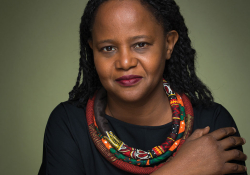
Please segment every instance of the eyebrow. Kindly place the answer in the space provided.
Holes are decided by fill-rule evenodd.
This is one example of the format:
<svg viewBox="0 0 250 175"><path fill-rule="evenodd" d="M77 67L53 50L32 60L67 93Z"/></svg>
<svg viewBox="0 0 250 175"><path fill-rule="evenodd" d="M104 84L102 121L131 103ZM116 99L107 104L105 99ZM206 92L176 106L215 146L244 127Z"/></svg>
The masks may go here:
<svg viewBox="0 0 250 175"><path fill-rule="evenodd" d="M128 39L133 40L144 38L151 38L151 36L143 35L137 35L139 36L135 36Z"/></svg>
<svg viewBox="0 0 250 175"><path fill-rule="evenodd" d="M137 35L139 36L134 36L129 38L129 40L134 40L144 38L149 38L149 39L152 37L145 35ZM102 40L97 43L99 44L106 43L110 43L115 41L111 39L105 39L107 40Z"/></svg>

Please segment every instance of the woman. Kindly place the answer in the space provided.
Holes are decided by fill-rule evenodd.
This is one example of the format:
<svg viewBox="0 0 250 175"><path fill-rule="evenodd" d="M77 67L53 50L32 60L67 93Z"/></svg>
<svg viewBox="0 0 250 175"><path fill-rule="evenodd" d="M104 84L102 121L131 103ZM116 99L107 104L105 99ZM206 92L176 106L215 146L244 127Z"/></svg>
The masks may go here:
<svg viewBox="0 0 250 175"><path fill-rule="evenodd" d="M246 141L240 137L235 124L229 113L220 105L213 102L212 94L208 89L197 77L195 73L194 61L195 51L191 46L184 20L180 13L179 8L173 0L140 0L109 0L90 0L87 5L83 14L80 29L81 55L79 73L76 84L71 92L69 101L62 103L55 108L51 115L46 128L44 143L44 152L43 163L38 174L68 174L72 175L89 174L176 174L227 174L231 173L246 174L244 163L246 156L242 151L242 146Z"/></svg>

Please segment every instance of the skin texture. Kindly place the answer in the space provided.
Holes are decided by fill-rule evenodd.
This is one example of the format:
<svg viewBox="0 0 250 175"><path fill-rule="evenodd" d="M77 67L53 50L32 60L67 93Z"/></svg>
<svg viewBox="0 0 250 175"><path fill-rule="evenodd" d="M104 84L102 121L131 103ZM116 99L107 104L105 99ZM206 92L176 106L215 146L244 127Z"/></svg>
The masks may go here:
<svg viewBox="0 0 250 175"><path fill-rule="evenodd" d="M165 61L170 58L174 46L178 39L178 35L176 31L172 31L165 35L162 26L158 24L156 20L139 1L109 1L102 4L98 9L93 27L92 36L93 40L89 42L90 46L93 50L95 66L103 87L107 90L108 98L108 106L107 113L116 118L129 123L140 125L162 125L171 121L171 111L168 99L164 91L162 84L162 76L164 69ZM115 79L125 75L138 75L142 77L141 81L131 86L127 87L120 85Z"/></svg>
<svg viewBox="0 0 250 175"><path fill-rule="evenodd" d="M232 148L236 146L245 144L245 140L239 137L232 136L236 131L236 129L231 127L219 129L213 132L208 134L210 128L208 127L202 129L198 129L190 136L177 153L174 159L164 166L151 174L154 175L169 175L173 174L192 175L220 175L232 173L242 173L246 171L246 167L239 165L227 162L231 160L236 160L245 161L247 158L245 154L240 151L235 149L227 151L228 148Z"/></svg>
<svg viewBox="0 0 250 175"><path fill-rule="evenodd" d="M108 104L105 112L109 115L125 122L138 125L157 126L171 122L172 114L169 102L162 86L162 77L165 61L171 58L171 54L178 39L178 32L172 31L164 35L163 28L146 8L138 1L131 0L121 1L113 0L103 3L98 9L93 26L92 34L92 38L89 42L90 47L93 49L95 66L103 87L107 90ZM161 174L162 175L174 174L193 175L208 174L213 175L244 172L246 167L240 165L227 163L229 160L238 160L245 161L247 156L240 151L236 150L227 151L228 148L232 148L238 145L243 145L245 142L242 138L230 136L235 133L235 128L223 128L208 134L209 128L196 130L183 145L173 160L152 174L155 175ZM138 75L143 78L137 83L127 87L117 83L116 79L125 75Z"/></svg>

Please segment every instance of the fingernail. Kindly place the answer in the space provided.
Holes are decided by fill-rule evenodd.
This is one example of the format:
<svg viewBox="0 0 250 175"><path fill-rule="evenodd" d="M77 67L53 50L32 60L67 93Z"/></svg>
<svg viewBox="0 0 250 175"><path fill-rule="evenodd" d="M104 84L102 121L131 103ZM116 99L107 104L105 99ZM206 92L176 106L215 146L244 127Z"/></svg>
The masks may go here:
<svg viewBox="0 0 250 175"><path fill-rule="evenodd" d="M242 138L244 142L245 145L246 141L244 138Z"/></svg>
<svg viewBox="0 0 250 175"><path fill-rule="evenodd" d="M247 172L247 167L245 165L245 169Z"/></svg>
<svg viewBox="0 0 250 175"><path fill-rule="evenodd" d="M235 132L236 132L236 128L233 127L234 131Z"/></svg>

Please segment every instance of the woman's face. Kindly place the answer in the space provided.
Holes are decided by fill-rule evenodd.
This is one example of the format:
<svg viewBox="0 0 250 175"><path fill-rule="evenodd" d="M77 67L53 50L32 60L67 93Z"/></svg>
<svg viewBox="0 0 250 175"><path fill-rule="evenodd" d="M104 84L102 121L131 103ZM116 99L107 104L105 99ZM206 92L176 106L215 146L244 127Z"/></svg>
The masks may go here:
<svg viewBox="0 0 250 175"><path fill-rule="evenodd" d="M162 77L165 65L165 61L170 58L174 45L178 38L178 34L174 31L170 32L168 35L164 35L164 31L162 27L148 9L141 5L140 1L128 0L125 1L111 0L103 3L98 9L93 26L92 35L92 40L88 42L93 50L95 66L101 82L110 97L116 98L128 102L142 100L152 93L158 90L163 90L162 85Z"/></svg>

